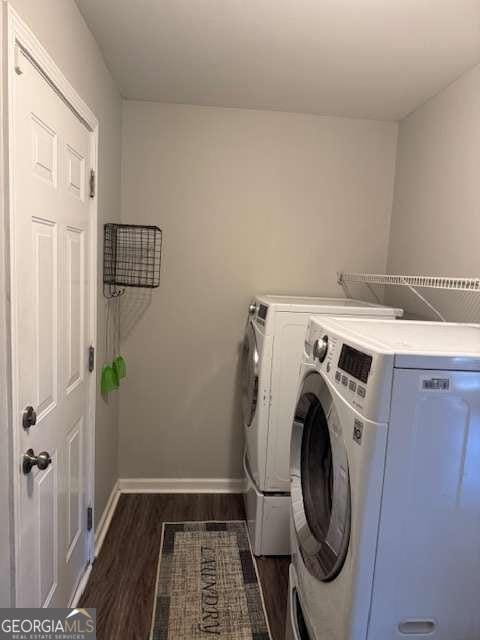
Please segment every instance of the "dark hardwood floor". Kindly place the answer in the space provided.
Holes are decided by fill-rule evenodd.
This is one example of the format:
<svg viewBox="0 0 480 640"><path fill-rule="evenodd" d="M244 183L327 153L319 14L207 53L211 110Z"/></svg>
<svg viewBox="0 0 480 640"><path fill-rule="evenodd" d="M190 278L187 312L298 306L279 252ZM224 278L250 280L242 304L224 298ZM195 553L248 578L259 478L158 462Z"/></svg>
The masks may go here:
<svg viewBox="0 0 480 640"><path fill-rule="evenodd" d="M97 611L97 640L145 640L149 637L162 526L163 522L205 520L236 520L245 518L242 495L212 494L184 495L127 494L121 496L101 552L94 564L90 578L80 603L81 607L95 607ZM257 563L273 640L283 640L288 584L288 558L259 558Z"/></svg>

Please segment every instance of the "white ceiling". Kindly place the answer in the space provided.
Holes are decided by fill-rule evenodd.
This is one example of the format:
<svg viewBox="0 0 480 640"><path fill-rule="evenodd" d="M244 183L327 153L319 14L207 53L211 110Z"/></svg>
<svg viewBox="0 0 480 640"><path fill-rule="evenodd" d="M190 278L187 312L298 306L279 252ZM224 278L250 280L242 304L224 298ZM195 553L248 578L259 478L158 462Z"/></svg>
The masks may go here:
<svg viewBox="0 0 480 640"><path fill-rule="evenodd" d="M396 120L404 116L480 61L480 0L77 0L77 4L94 34L124 97L130 99L277 110Z"/></svg>

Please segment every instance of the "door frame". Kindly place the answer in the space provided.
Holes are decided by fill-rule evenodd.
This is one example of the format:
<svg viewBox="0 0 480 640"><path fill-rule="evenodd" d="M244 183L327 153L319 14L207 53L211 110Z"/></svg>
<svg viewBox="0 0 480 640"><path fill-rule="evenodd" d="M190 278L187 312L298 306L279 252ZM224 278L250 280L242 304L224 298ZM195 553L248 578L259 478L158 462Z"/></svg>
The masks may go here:
<svg viewBox="0 0 480 640"><path fill-rule="evenodd" d="M18 406L17 392L19 384L17 351L19 337L16 333L16 312L19 293L16 286L14 227L15 222L14 199L9 195L14 193L15 181L13 155L15 141L14 118L14 100L15 74L20 74L19 59L20 49L55 91L89 130L91 139L90 152L90 165L95 173L96 190L94 198L89 198L90 230L90 316L88 326L89 343L97 350L97 320L98 276L97 254L98 244L98 154L99 122L95 115L69 82L55 62L31 30L10 5L6 3L5 19L6 25L6 70L3 75L3 84L7 83L6 100L7 121L5 125L8 149L6 162L8 174L6 182L5 205L7 227L5 242L8 248L7 267L7 284L10 288L10 298L7 302L7 312L9 316L9 334L6 339L10 349L9 379L10 383L10 416L11 448L13 457L11 486L13 490L13 547L14 607L18 597L18 565L20 522L21 445L18 419L22 408ZM86 427L86 445L87 501L94 511L95 485L95 434L97 366L90 376L88 388L89 406L89 416ZM94 557L94 521L88 534L89 564L79 582L71 602L64 604L75 606L87 582Z"/></svg>

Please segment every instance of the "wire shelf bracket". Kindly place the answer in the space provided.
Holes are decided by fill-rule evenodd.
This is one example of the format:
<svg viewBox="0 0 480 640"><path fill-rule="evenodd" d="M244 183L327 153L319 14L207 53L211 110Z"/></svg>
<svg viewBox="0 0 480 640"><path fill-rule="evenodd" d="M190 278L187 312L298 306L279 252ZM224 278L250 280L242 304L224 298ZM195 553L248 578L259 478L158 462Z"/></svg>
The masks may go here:
<svg viewBox="0 0 480 640"><path fill-rule="evenodd" d="M380 300L373 290L373 286L397 286L406 287L443 322L447 321L440 311L424 296L416 289L431 289L475 293L480 293L480 278L447 277L443 276L398 275L363 273L338 272L338 284L341 285L348 296L348 283L357 284L363 284L368 287L378 301Z"/></svg>

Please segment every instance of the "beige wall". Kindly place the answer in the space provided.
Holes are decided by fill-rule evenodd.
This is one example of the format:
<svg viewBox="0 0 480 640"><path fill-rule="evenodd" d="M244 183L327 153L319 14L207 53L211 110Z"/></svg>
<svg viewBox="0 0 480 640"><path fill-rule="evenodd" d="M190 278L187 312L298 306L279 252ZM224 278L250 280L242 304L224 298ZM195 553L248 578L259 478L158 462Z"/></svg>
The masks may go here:
<svg viewBox="0 0 480 640"><path fill-rule="evenodd" d="M121 115L121 100L117 89L105 65L100 51L73 0L11 0L11 4L30 27L75 88L99 119L99 182L98 186L99 208L99 277L101 279L103 222L118 220L120 211ZM118 476L117 457L117 424L118 416L117 401L113 400L109 407L99 394L97 402L96 447L96 502L95 507L97 522L105 506L112 487ZM104 341L101 337L104 333L104 304L100 287L99 304L97 375L101 368Z"/></svg>
<svg viewBox="0 0 480 640"><path fill-rule="evenodd" d="M480 221L480 66L477 66L401 122L399 133L394 205L392 219L388 266L389 272L396 273L478 277L480 273L479 249ZM480 321L480 303L472 304L472 296L463 298L457 294L440 294L436 296L429 291L428 296L434 299L448 320L469 321ZM426 315L425 307L413 304L411 296L402 290L389 294L389 301L405 305L415 311Z"/></svg>
<svg viewBox="0 0 480 640"><path fill-rule="evenodd" d="M124 325L128 324L124 347L129 374L120 392L120 477L215 478L239 477L243 442L238 397L238 358L248 300L257 292L342 295L336 283L336 269L385 270L392 196L397 124L281 113L135 102L124 102L123 141L122 221L159 225L165 233L161 288L153 292L148 308L148 295L128 296L122 300Z"/></svg>

